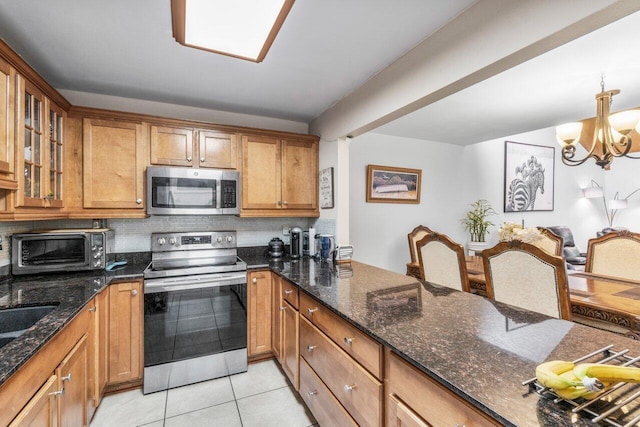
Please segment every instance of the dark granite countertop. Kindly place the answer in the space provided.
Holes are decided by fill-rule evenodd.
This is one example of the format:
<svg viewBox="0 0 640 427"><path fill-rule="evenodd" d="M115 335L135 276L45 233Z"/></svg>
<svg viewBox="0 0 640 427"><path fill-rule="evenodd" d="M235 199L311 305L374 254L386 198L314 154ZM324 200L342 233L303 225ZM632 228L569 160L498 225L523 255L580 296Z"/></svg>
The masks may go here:
<svg viewBox="0 0 640 427"><path fill-rule="evenodd" d="M129 279L142 278L142 273L148 264L146 260L136 260L126 266L110 272L104 271L81 273L72 273L8 278L0 282L0 309L29 306L46 305L56 305L55 309L41 319L23 334L6 345L0 348L0 386L37 351L41 348L58 332L76 316L84 306L110 282Z"/></svg>
<svg viewBox="0 0 640 427"><path fill-rule="evenodd" d="M337 265L306 258L271 265L272 270L295 284L339 315L385 345L456 394L504 424L512 426L582 426L593 425L588 416L573 414L566 403L557 404L529 392L521 383L535 376L535 368L541 362L555 359L572 360L611 344L616 350L629 349L629 355L640 356L640 343L622 336L566 321L516 309L479 296L448 289L417 281L413 278L356 262ZM393 304L394 295L405 302L407 292L415 297L411 304Z"/></svg>

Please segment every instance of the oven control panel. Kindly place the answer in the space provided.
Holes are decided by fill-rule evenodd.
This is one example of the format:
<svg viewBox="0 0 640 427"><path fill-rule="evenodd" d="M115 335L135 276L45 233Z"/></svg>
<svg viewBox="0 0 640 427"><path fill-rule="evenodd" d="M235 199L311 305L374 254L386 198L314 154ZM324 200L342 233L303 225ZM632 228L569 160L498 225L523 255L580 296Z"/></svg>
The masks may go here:
<svg viewBox="0 0 640 427"><path fill-rule="evenodd" d="M187 232L165 233L152 233L151 238L151 248L152 252L159 252L177 250L191 250L221 248L237 248L236 231L207 231L205 232Z"/></svg>

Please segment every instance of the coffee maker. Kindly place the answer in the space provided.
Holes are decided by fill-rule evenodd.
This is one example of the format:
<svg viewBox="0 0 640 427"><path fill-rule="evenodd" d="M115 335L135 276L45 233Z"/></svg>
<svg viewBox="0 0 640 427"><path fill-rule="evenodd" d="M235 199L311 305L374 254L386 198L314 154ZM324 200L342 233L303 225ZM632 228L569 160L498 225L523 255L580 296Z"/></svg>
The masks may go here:
<svg viewBox="0 0 640 427"><path fill-rule="evenodd" d="M300 258L303 254L303 230L299 227L293 227L290 232L290 256L292 259L296 259Z"/></svg>

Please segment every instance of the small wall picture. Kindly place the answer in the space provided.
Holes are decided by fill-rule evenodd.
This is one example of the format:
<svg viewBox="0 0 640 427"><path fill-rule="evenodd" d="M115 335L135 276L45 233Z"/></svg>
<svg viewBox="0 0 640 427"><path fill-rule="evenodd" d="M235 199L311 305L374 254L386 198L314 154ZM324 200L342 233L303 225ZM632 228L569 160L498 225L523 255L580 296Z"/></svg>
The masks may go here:
<svg viewBox="0 0 640 427"><path fill-rule="evenodd" d="M505 146L504 201L504 212L545 211L552 211L554 207L554 163L555 147L542 146L506 141Z"/></svg>
<svg viewBox="0 0 640 427"><path fill-rule="evenodd" d="M329 167L321 170L319 176L320 198L320 208L325 209L334 208L333 176L333 167Z"/></svg>
<svg viewBox="0 0 640 427"><path fill-rule="evenodd" d="M368 165L367 170L367 185L366 202L381 203L411 203L418 204L420 201L421 183L421 170L375 165Z"/></svg>

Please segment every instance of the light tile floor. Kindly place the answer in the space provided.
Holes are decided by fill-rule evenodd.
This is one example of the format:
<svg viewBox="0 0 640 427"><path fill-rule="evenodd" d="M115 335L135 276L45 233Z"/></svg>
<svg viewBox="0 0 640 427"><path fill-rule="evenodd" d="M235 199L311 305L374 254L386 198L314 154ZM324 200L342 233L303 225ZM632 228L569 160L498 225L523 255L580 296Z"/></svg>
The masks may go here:
<svg viewBox="0 0 640 427"><path fill-rule="evenodd" d="M248 365L248 372L155 393L144 395L140 389L107 396L102 401L89 427L182 427L217 426L232 427L273 426L302 427L315 426L315 420L288 382L286 378L273 360Z"/></svg>

